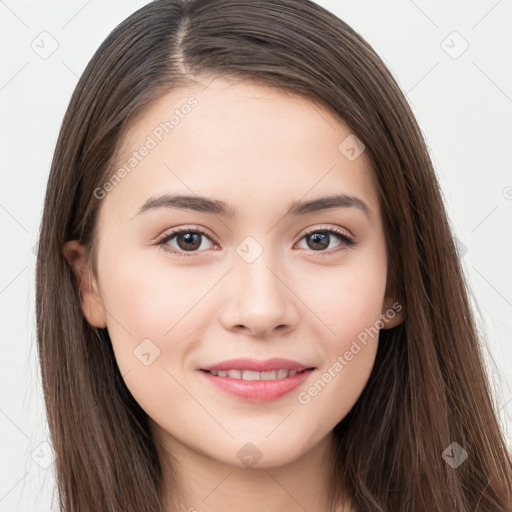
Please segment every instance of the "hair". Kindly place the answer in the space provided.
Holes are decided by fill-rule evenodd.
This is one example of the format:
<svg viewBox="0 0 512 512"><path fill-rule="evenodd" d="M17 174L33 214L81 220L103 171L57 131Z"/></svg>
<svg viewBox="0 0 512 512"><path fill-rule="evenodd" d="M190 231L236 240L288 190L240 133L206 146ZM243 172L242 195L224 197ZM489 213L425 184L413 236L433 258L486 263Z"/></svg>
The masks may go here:
<svg viewBox="0 0 512 512"><path fill-rule="evenodd" d="M171 91L192 85L198 75L232 78L279 89L321 103L346 124L364 144L380 196L391 280L407 316L400 325L380 332L378 350L372 373L355 406L334 429L336 443L331 502L334 506L347 488L359 512L476 512L504 512L512 509L512 461L498 419L484 363L481 342L436 175L422 133L402 92L382 60L359 34L329 11L308 0L156 0L136 11L109 34L85 69L70 100L57 141L47 187L41 225L36 274L36 310L38 349L47 416L53 445L60 506L63 512L163 512L163 472L146 414L128 390L118 369L107 329L92 327L83 316L79 282L61 250L68 240L80 240L86 247L88 260L96 272L97 219L100 201L92 192L112 175L116 156L129 127L150 104ZM442 452L456 441L468 452L468 459L455 470L443 460Z"/></svg>

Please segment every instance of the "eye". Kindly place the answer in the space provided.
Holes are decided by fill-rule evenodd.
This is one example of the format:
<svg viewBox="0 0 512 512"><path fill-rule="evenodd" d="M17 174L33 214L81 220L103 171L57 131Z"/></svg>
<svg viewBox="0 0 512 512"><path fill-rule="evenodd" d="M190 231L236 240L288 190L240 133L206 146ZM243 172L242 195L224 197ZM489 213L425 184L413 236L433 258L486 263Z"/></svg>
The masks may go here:
<svg viewBox="0 0 512 512"><path fill-rule="evenodd" d="M172 232L165 235L157 241L155 245L159 246L166 251L181 257L187 257L197 252L203 252L198 249L205 249L202 238L208 239L212 244L216 246L206 232L198 228L183 228ZM310 242L306 244L314 252L329 255L356 244L342 229L335 226L331 226L326 229L317 229L311 230L302 237L301 241L310 237ZM324 249L328 248L332 240L332 234L342 242L338 244L342 248L335 251L326 252ZM169 244L176 241L177 246Z"/></svg>
<svg viewBox="0 0 512 512"><path fill-rule="evenodd" d="M326 229L316 229L308 231L303 237L301 241L309 238L309 242L306 242L307 246L315 252L320 252L329 255L345 248L355 245L354 240L347 235L346 232L335 226L331 226ZM342 248L335 251L326 252L324 249L328 248L332 240L332 234L342 242L338 244Z"/></svg>
<svg viewBox="0 0 512 512"><path fill-rule="evenodd" d="M156 245L161 246L164 250L180 256L187 257L186 252L198 252L197 249L204 247L201 238L204 237L211 241L210 237L202 230L197 228L186 228L184 229L176 230L166 235L157 241ZM169 245L169 242L173 241L174 238L178 245L177 250L173 250L173 246Z"/></svg>

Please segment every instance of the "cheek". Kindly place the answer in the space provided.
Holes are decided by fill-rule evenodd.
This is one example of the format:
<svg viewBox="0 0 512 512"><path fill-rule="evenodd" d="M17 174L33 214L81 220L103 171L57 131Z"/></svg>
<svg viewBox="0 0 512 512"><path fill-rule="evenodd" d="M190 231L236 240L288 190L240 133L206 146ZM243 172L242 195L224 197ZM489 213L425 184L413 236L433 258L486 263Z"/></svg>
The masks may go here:
<svg viewBox="0 0 512 512"><path fill-rule="evenodd" d="M102 299L107 312L109 333L120 368L129 368L133 363L134 351L143 341L149 349L151 344L143 340L151 340L157 348L152 351L152 357L161 349L161 340L164 334L178 321L177 317L187 291L180 288L180 293L175 292L178 285L168 279L164 282L159 274L152 270L151 266L142 264L138 261L118 258L108 271L104 270L102 280Z"/></svg>
<svg viewBox="0 0 512 512"><path fill-rule="evenodd" d="M154 361L154 365L163 368L183 359L186 354L196 346L194 340L202 338L197 331L204 328L205 322L199 321L204 318L206 307L209 315L214 314L215 308L208 306L214 295L208 294L215 286L219 278L210 271L200 272L197 268L180 266L173 268L142 259L118 258L108 273L103 271L102 282L102 297L108 313L108 329L118 364L123 374L145 362Z"/></svg>
<svg viewBox="0 0 512 512"><path fill-rule="evenodd" d="M297 401L309 410L323 410L324 414L319 415L326 423L334 425L346 415L358 399L372 371L378 346L379 329L386 286L386 264L385 253L377 249L365 259L361 253L357 263L340 267L335 271L331 268L324 279L317 275L317 279L312 278L304 289L308 291L307 299L322 321L316 322L314 337L320 341L318 349L321 353L322 366L318 370L317 378L309 387L301 390Z"/></svg>
<svg viewBox="0 0 512 512"><path fill-rule="evenodd" d="M382 311L386 282L385 273L376 273L368 271L359 275L353 273L347 280L342 283L345 287L338 297L333 299L333 304L336 304L337 315L335 318L335 329L339 334L344 344L358 336L362 332L369 327L374 326Z"/></svg>
<svg viewBox="0 0 512 512"><path fill-rule="evenodd" d="M194 326L198 324L194 306L205 292L196 287L186 287L187 282L194 283L192 276L183 277L179 272L169 272L163 274L162 269L154 272L152 265L144 265L140 262L118 260L111 273L103 278L103 299L108 312L108 329L117 365L128 389L142 408L153 415L165 417L169 407L178 407L185 411L189 407L193 408L193 404L187 400L187 395L179 384L182 380L182 375L176 369L186 355L195 345L189 341L194 338ZM161 402L164 395L166 397L165 404Z"/></svg>
<svg viewBox="0 0 512 512"><path fill-rule="evenodd" d="M338 312L338 322L332 326L337 335L323 338L323 351L322 364L316 371L315 378L310 380L307 385L299 390L296 399L302 410L300 416L309 423L312 431L319 432L330 430L348 414L360 397L373 369L378 346L378 336L379 330L376 324L379 317L379 309L377 304L360 304L350 303Z"/></svg>
<svg viewBox="0 0 512 512"><path fill-rule="evenodd" d="M382 259L377 257L364 259L360 258L356 263L325 269L310 276L302 288L302 295L304 302L319 319L318 323L322 333L321 338L329 349L342 349L367 328L375 325L382 311L386 285L386 262L384 254ZM374 252L379 255L379 250Z"/></svg>

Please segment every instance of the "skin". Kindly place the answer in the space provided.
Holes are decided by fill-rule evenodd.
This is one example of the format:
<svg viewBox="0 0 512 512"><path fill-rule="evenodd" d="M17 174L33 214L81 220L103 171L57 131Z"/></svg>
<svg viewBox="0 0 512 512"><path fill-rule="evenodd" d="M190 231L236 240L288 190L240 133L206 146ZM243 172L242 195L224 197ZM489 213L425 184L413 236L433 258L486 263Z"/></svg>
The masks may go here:
<svg viewBox="0 0 512 512"><path fill-rule="evenodd" d="M159 124L193 96L199 104L138 163L101 201L98 223L97 276L85 265L84 248L76 241L67 242L63 252L81 280L83 314L92 326L108 328L119 369L131 393L150 417L161 460L172 463L180 481L183 498L180 510L216 511L305 510L328 511L326 497L333 445L332 429L352 408L365 386L374 363L378 339L374 336L307 405L298 400L299 393L306 391L348 350L359 334L372 325L392 306L394 299L388 288L385 238L374 177L364 152L352 162L337 147L351 133L348 127L320 104L270 88L218 78L166 94L134 121L117 157L120 167ZM282 356L317 368L303 385L273 402L250 402L219 390L204 379L198 368L235 357L262 359ZM149 198L164 193L182 193L219 199L238 210L235 218L163 207L136 214ZM296 216L284 215L293 201L314 199L335 193L354 195L369 206L370 216L357 207L344 207ZM205 229L193 253L179 236L166 243L170 249L186 254L181 258L154 243L175 228ZM348 247L335 234L318 250L306 232L337 226L357 243ZM249 264L236 249L250 235L264 252ZM262 457L250 468L237 455L249 442L256 446ZM144 339L150 339L149 353L160 355L146 367L133 353ZM385 327L397 325L403 317L399 312Z"/></svg>

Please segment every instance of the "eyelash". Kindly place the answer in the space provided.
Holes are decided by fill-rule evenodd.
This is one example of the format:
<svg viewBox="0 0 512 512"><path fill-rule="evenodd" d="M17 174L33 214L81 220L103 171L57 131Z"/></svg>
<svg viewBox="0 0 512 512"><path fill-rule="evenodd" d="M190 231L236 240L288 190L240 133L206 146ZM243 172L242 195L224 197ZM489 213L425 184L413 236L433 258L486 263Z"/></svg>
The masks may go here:
<svg viewBox="0 0 512 512"><path fill-rule="evenodd" d="M210 236L206 232L199 228L184 228L172 232L160 238L155 244L156 246L160 246L164 251L169 252L180 257L189 257L198 252L203 252L201 251L191 251L188 255L186 252L173 250L166 244L176 236L183 233L192 233L201 234L212 241ZM327 229L314 229L307 232L302 236L301 240L314 233L331 234L335 234L341 239L342 243L345 247L351 247L355 245L355 241L347 236L344 232L335 226L331 226ZM310 251L319 254L328 256L336 253L344 249L342 248L332 252L322 251Z"/></svg>

